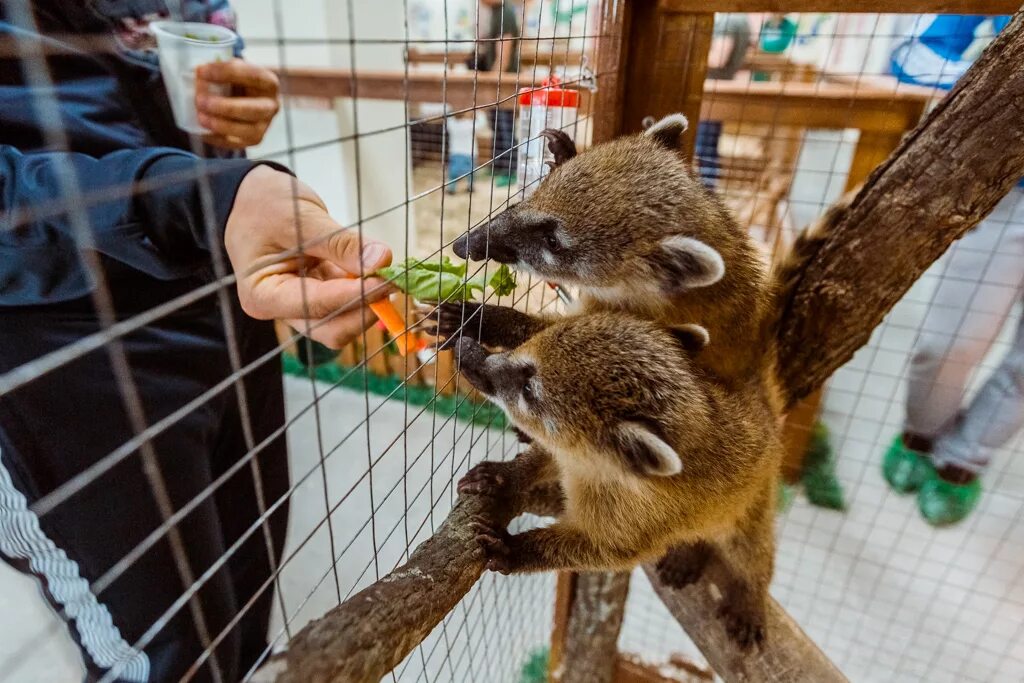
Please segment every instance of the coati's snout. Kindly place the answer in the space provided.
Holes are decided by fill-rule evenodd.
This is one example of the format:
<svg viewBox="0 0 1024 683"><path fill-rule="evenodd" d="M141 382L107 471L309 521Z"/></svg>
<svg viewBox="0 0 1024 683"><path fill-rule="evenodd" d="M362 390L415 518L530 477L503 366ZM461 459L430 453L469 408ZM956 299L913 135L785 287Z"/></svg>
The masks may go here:
<svg viewBox="0 0 1024 683"><path fill-rule="evenodd" d="M535 373L535 369L532 365L512 360L507 353L490 353L475 340L462 336L455 348L459 371L470 384L482 393L502 404L510 400L518 397L523 387Z"/></svg>
<svg viewBox="0 0 1024 683"><path fill-rule="evenodd" d="M489 258L498 262L527 268L540 273L557 263L559 254L566 246L566 236L559 217L529 208L528 203L509 208L485 224L454 240L453 249L458 256L465 259L478 260Z"/></svg>
<svg viewBox="0 0 1024 683"><path fill-rule="evenodd" d="M514 241L515 236L513 226L516 219L511 215L515 207L508 209L492 219L486 224L472 230L467 234L461 236L453 242L453 249L457 256L464 259L479 260L489 258L501 263L512 264L518 259Z"/></svg>

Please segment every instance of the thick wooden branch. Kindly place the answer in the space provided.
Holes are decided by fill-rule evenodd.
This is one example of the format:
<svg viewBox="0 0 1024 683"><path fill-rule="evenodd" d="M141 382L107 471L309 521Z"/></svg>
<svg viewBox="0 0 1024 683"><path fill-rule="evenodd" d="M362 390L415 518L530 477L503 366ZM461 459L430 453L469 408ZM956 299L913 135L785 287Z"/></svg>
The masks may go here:
<svg viewBox="0 0 1024 683"><path fill-rule="evenodd" d="M653 566L645 565L644 570L659 597L708 660L713 671L728 683L755 682L772 683L813 681L817 683L836 683L848 680L844 676L774 600L770 600L765 643L751 652L744 652L738 649L727 633L717 613L721 597L719 586L724 585L723 569L713 563L699 582L683 589L673 589L662 584Z"/></svg>
<svg viewBox="0 0 1024 683"><path fill-rule="evenodd" d="M952 243L988 215L1024 173L1024 24L1024 15L1020 11L954 88L903 141L889 159L876 168L849 207L836 216L812 260L807 264L784 306L779 335L779 362L781 381L790 405L819 386L869 340L872 331L907 290Z"/></svg>
<svg viewBox="0 0 1024 683"><path fill-rule="evenodd" d="M480 514L498 515L505 525L513 518L512 511L486 508L481 497L470 496L459 500L444 523L433 536L418 547L407 562L304 628L290 640L287 651L267 664L257 680L278 683L375 683L402 661L457 604L475 583L484 569L484 559L469 524L473 517Z"/></svg>

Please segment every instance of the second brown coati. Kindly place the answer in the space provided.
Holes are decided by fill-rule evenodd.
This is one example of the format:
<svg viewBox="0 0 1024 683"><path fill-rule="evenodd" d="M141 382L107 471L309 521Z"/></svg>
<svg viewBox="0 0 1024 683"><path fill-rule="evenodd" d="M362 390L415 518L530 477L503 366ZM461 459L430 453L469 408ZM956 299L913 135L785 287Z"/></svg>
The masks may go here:
<svg viewBox="0 0 1024 683"><path fill-rule="evenodd" d="M521 498L517 508L558 517L554 525L513 535L482 518L475 525L477 539L487 555L489 569L507 573L555 570L623 570L664 555L673 546L674 566L660 568L680 585L696 580L713 552L728 566L732 584L723 586L722 614L729 632L743 647L762 641L773 560L773 515L780 451L775 408L757 377L728 386L710 378L693 360L708 336L693 325L671 328L624 313L601 312L566 317L545 328L511 351L493 354L467 336L456 343L460 371L471 384L504 409L513 424L534 442L511 462L478 464L460 483L460 493ZM562 495L537 505L530 500L531 492L556 484Z"/></svg>

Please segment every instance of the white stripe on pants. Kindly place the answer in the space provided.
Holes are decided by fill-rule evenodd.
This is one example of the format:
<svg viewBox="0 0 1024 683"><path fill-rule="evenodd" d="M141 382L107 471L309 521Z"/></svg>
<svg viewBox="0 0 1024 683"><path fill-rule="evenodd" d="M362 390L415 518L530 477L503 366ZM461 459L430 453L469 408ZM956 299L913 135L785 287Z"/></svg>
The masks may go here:
<svg viewBox="0 0 1024 683"><path fill-rule="evenodd" d="M963 412L961 408L968 381L1002 329L1014 304L1020 300L1024 275L1024 191L1016 186L981 224L955 244L937 265L941 278L933 300L927 312L912 357L908 389L906 431L935 440L932 458L938 465L953 464L978 473L988 464L992 451L1006 443L1024 423L1024 324L1019 327L1011 349Z"/></svg>

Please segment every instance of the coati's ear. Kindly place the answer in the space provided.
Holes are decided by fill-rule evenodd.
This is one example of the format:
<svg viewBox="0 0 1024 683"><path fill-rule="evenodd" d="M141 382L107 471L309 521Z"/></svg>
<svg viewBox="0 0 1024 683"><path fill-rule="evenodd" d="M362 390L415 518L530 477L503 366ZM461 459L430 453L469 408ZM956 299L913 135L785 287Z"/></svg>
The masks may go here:
<svg viewBox="0 0 1024 683"><path fill-rule="evenodd" d="M659 251L653 259L655 267L666 290L671 293L711 285L721 279L725 272L724 262L719 252L705 243L697 239L680 235L673 235L662 240Z"/></svg>
<svg viewBox="0 0 1024 683"><path fill-rule="evenodd" d="M670 149L675 150L679 148L680 137L688 128L688 119L681 113L677 113L666 116L653 124L645 130L644 135L650 137L657 142Z"/></svg>
<svg viewBox="0 0 1024 683"><path fill-rule="evenodd" d="M682 461L674 449L650 428L642 423L626 421L617 426L617 437L620 452L626 457L628 466L636 472L653 476L671 476L679 473L682 469Z"/></svg>
<svg viewBox="0 0 1024 683"><path fill-rule="evenodd" d="M685 324L671 327L670 331L684 349L691 352L698 352L704 348L710 341L710 337L707 329L700 325L693 323Z"/></svg>

